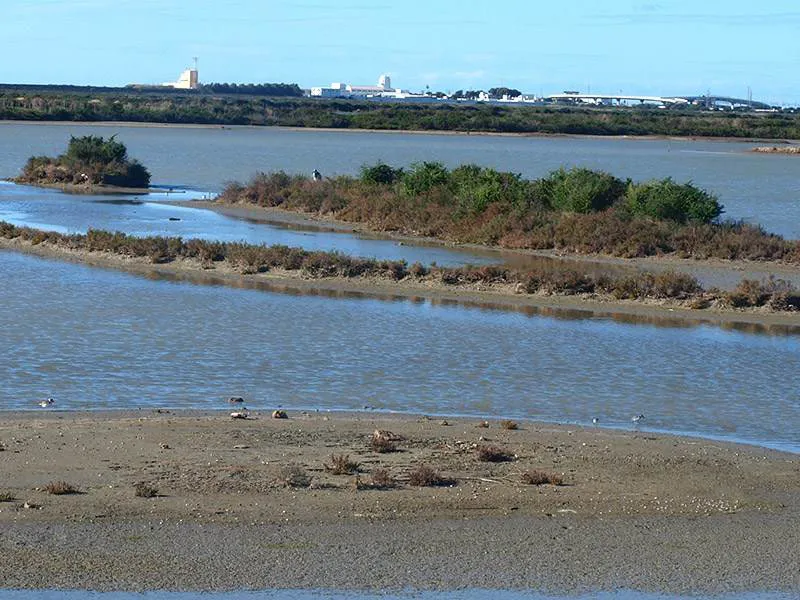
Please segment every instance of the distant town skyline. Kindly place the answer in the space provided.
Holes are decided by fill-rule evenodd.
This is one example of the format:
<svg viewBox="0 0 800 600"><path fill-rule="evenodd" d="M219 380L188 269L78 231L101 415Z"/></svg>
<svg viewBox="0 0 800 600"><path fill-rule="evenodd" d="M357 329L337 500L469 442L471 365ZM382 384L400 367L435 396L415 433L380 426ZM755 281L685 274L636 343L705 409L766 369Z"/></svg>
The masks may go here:
<svg viewBox="0 0 800 600"><path fill-rule="evenodd" d="M781 0L756 4L739 0L616 1L608 3L580 0L555 5L518 0L495 3L443 0L366 1L362 0L232 0L222 3L199 0L3 0L4 17L0 23L0 46L6 59L0 62L0 83L106 85L171 81L198 56L201 82L296 83L305 89L338 81L359 85L374 85L380 74L390 74L395 87L412 90L452 91L507 86L532 94L551 94L566 90L663 95L716 93L745 99L751 89L753 98L773 104L800 105L797 71L800 52L795 40L800 27L800 8L795 1Z"/></svg>

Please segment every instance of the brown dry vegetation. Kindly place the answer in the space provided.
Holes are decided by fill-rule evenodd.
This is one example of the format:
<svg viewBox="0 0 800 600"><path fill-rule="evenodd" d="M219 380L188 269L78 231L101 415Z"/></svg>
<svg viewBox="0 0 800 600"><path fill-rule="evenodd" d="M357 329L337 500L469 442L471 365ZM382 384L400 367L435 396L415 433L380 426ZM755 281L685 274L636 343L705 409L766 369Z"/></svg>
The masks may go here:
<svg viewBox="0 0 800 600"><path fill-rule="evenodd" d="M539 485L550 484L558 486L564 485L563 479L560 475L537 470L532 470L522 474L521 479L522 482L527 485Z"/></svg>
<svg viewBox="0 0 800 600"><path fill-rule="evenodd" d="M628 258L668 254L680 257L738 259L800 263L800 242L768 233L758 226L740 222L716 222L717 210L706 205L696 211L703 217L689 218L693 207L683 205L705 194L710 203L714 198L690 184L679 185L669 180L639 183L618 181L606 174L583 170L557 171L538 181L524 181L517 175L467 165L449 172L434 169L435 163L422 163L432 175L420 185L418 176L409 183L409 172L383 165L364 168L361 178L339 177L317 181L284 173L258 174L246 185L231 183L217 199L224 204L243 203L284 209L364 224L371 230L431 237L461 243L474 243L513 249L548 249L586 254L602 254ZM556 189L560 177L568 182L561 197ZM472 174L466 185L461 170Z"/></svg>
<svg viewBox="0 0 800 600"><path fill-rule="evenodd" d="M785 281L777 279L759 282L745 280L735 291L703 290L695 278L686 274L670 271L655 274L647 272L625 277L598 275L555 263L552 267L535 266L520 270L499 265L452 267L424 266L416 264L409 267L405 261L389 261L351 257L334 252L308 251L298 248L207 241L203 240L159 237L136 237L118 232L91 230L86 234L64 234L16 226L0 220L0 238L18 239L34 245L45 244L70 251L101 252L127 257L144 259L154 263L166 263L178 260L193 260L210 269L217 263L225 263L244 274L262 273L275 269L301 272L306 278L376 278L392 281L404 280L439 283L448 286L464 286L487 285L515 286L518 293L557 295L594 294L607 295L617 299L671 299L683 301L687 307L700 308L712 305L736 308L765 306L773 310L794 311L800 308L800 291Z"/></svg>
<svg viewBox="0 0 800 600"><path fill-rule="evenodd" d="M68 495L80 493L80 490L68 482L61 480L49 482L44 488L44 490L51 495Z"/></svg>

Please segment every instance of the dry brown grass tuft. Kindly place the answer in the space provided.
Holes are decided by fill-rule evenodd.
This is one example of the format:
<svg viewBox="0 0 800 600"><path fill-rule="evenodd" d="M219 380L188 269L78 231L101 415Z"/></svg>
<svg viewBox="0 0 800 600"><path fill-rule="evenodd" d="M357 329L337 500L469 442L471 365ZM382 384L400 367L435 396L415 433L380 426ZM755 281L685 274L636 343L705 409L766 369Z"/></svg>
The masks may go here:
<svg viewBox="0 0 800 600"><path fill-rule="evenodd" d="M388 489L396 487L396 481L387 469L381 468L377 468L372 472L371 479L371 487L375 489Z"/></svg>
<svg viewBox="0 0 800 600"><path fill-rule="evenodd" d="M409 472L409 485L420 487L443 486L448 486L455 485L456 481L454 479L445 477L428 465L421 465Z"/></svg>
<svg viewBox="0 0 800 600"><path fill-rule="evenodd" d="M485 462L506 462L511 461L515 458L513 454L496 446L488 445L479 445L476 449L478 459Z"/></svg>
<svg viewBox="0 0 800 600"><path fill-rule="evenodd" d="M372 437L370 440L370 449L377 453L391 453L399 451L397 444L393 441L385 438Z"/></svg>
<svg viewBox="0 0 800 600"><path fill-rule="evenodd" d="M279 475L279 479L282 484L288 487L299 488L308 487L311 483L311 477L302 466L295 464L290 464L281 468Z"/></svg>
<svg viewBox="0 0 800 600"><path fill-rule="evenodd" d="M331 464L325 464L323 465L325 469L335 475L356 474L359 470L359 463L351 460L349 455L340 454L340 455L332 454L330 458Z"/></svg>
<svg viewBox="0 0 800 600"><path fill-rule="evenodd" d="M80 490L67 482L62 480L63 481L54 481L47 484L44 488L46 492L52 495L62 495L79 494Z"/></svg>
<svg viewBox="0 0 800 600"><path fill-rule="evenodd" d="M134 487L135 495L136 497L149 498L158 497L158 489L144 482L138 482Z"/></svg>
<svg viewBox="0 0 800 600"><path fill-rule="evenodd" d="M522 474L521 478L523 483L529 485L537 485L550 484L558 486L563 485L563 479L560 475L537 470L532 470Z"/></svg>
<svg viewBox="0 0 800 600"><path fill-rule="evenodd" d="M517 430L519 429L519 425L515 421L509 420L503 420L500 424L503 429L508 430Z"/></svg>

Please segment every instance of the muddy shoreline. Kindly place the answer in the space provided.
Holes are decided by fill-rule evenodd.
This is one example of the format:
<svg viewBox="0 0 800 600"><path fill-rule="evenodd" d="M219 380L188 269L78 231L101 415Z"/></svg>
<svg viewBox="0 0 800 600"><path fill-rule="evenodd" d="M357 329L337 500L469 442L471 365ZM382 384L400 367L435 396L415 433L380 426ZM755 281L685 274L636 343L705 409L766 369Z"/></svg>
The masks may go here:
<svg viewBox="0 0 800 600"><path fill-rule="evenodd" d="M209 124L142 122L130 121L43 121L8 119L0 121L0 127L4 124L29 125L57 125L61 126L72 125L106 127L176 128L197 129L254 129L308 132L359 133L427 135L474 136L513 137L546 138L586 139L651 140L678 141L710 141L717 142L790 144L795 140L751 137L690 136L648 135L600 135L538 132L503 132L481 131L373 129L353 128L300 127L262 125L231 125Z"/></svg>
<svg viewBox="0 0 800 600"><path fill-rule="evenodd" d="M626 588L668 593L712 593L763 590L800 591L800 461L797 456L755 447L648 433L518 422L516 429L507 429L501 420L447 419L362 413L288 412L288 419L273 419L267 411L243 420L230 419L228 411L0 412L3 474L0 491L14 498L0 504L1 587L118 590L213 590L282 588L385 589L535 589L560 592ZM450 486L416 487L409 484L409 472L424 463L452 479ZM377 428L400 436L396 452L376 453L368 442ZM564 485L528 485L519 476L533 470L562 475ZM509 451L512 460L496 463L481 461L476 448L487 443ZM359 473L337 475L329 469L334 454L348 455L358 464ZM45 492L46 483L65 479L81 493L56 497ZM292 487L285 482L284 468L291 465L309 476L306 484ZM386 469L396 484L380 490L369 485L377 469ZM133 490L142 481L159 491L154 498L138 497Z"/></svg>

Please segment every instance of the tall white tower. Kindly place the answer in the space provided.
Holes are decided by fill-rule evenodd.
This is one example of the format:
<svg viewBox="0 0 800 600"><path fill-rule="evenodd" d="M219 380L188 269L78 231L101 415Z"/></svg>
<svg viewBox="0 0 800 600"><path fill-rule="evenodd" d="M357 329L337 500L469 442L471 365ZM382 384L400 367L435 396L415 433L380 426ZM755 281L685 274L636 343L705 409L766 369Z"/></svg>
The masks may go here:
<svg viewBox="0 0 800 600"><path fill-rule="evenodd" d="M392 89L390 76L386 74L382 74L379 78L378 82L378 86L386 90Z"/></svg>

